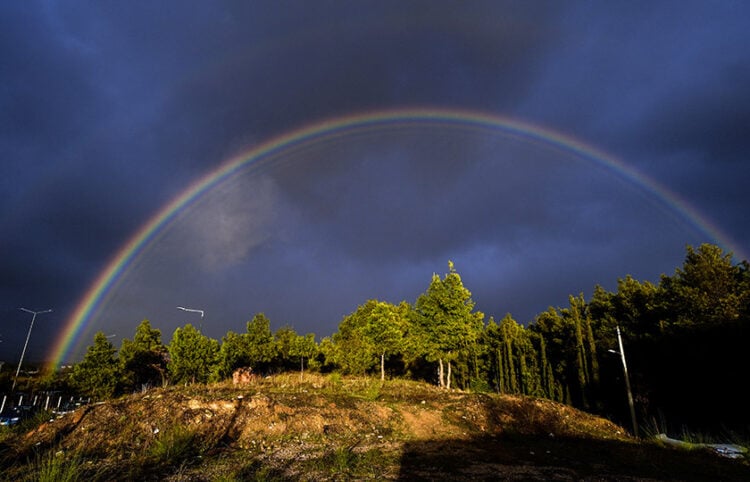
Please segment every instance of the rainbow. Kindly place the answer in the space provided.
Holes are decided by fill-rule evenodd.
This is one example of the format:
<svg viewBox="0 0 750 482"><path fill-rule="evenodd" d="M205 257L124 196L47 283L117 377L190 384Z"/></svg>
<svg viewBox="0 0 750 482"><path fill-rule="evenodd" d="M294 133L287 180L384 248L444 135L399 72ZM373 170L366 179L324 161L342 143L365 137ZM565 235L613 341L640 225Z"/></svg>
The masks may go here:
<svg viewBox="0 0 750 482"><path fill-rule="evenodd" d="M367 112L324 120L280 135L229 159L193 183L154 215L115 253L79 301L52 347L51 367L58 367L70 353L85 327L122 275L182 210L208 191L248 166L271 162L277 154L289 149L350 132L376 129L391 129L404 124L428 124L497 130L515 137L544 144L598 163L630 182L653 194L675 212L712 239L723 240L722 245L731 246L736 244L725 241L730 238L707 220L682 198L620 161L574 138L540 127L492 114L474 111L431 108L410 108ZM742 259L748 259L736 250L731 250Z"/></svg>

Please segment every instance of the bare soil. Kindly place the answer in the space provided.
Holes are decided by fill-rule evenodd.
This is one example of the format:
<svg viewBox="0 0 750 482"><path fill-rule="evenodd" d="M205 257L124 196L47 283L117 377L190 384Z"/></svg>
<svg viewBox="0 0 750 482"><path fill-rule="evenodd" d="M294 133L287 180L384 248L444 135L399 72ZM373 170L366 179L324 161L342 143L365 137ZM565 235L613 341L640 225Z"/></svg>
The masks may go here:
<svg viewBox="0 0 750 482"><path fill-rule="evenodd" d="M374 380L306 375L302 382L298 376L277 376L240 387L224 384L160 388L84 407L26 433L6 438L0 445L0 471L12 480L27 480L55 460L91 480L155 480L178 481L253 480L604 480L750 480L748 460L729 460L704 450L687 451L632 438L623 428L611 422L552 401L519 396L477 394L443 390L416 382Z"/></svg>

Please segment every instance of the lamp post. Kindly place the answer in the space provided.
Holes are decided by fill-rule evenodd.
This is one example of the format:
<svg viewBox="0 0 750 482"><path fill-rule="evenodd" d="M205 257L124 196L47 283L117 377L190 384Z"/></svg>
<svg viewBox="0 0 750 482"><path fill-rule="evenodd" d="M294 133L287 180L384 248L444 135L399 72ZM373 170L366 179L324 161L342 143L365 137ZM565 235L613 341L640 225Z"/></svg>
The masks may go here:
<svg viewBox="0 0 750 482"><path fill-rule="evenodd" d="M619 347L619 352L614 350L608 350L609 352L620 355L623 367L626 386L631 419L635 437L638 437L638 427L634 407L634 403L628 374L625 354L619 325L617 325L616 329Z"/></svg>
<svg viewBox="0 0 750 482"><path fill-rule="evenodd" d="M202 323L204 316L204 311L202 310L187 308L178 305L177 309L188 312L199 313L201 317L200 319L199 326L199 332L203 333L202 332Z"/></svg>
<svg viewBox="0 0 750 482"><path fill-rule="evenodd" d="M52 312L52 309L45 310L41 311L34 311L24 308L19 308L19 310L29 313L33 315L27 336L24 345L19 363L12 386L11 392L13 392L15 388L22 364L22 363L28 343L35 319L38 314L40 314Z"/></svg>

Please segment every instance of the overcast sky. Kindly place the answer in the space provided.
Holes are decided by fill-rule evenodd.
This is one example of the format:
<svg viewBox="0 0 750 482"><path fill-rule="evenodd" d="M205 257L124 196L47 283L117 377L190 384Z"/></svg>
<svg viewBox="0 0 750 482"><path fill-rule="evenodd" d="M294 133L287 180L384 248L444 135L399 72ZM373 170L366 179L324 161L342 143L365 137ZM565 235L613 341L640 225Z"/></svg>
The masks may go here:
<svg viewBox="0 0 750 482"><path fill-rule="evenodd" d="M682 264L686 246L710 241L743 257L750 247L750 158L750 4L746 2L622 2L260 1L60 2L50 1L0 2L0 361L17 364L33 316L19 309L55 311L37 316L26 354L28 360L45 358L91 286L125 244L165 206L224 163L276 137L326 121L373 112L416 108L480 113L543 130L605 154L600 162L539 139L514 136L497 127L413 120L369 129L344 129L301 146L280 149L272 160L244 169L183 209L129 266L87 322L77 354L102 330L119 346L144 318L161 331L166 344L177 326L202 322L197 314L176 310L177 305L204 310L203 331L218 340L229 330L241 332L255 313L266 313L274 330L288 324L302 334L332 335L342 318L369 299L413 302L428 286L433 273L444 274L451 259L481 311L499 321L507 312L525 324L550 306L566 306L568 294L590 294L597 283L612 291L626 274L653 283ZM655 185L639 184L606 164L614 159ZM682 213L665 192L690 204Z"/></svg>

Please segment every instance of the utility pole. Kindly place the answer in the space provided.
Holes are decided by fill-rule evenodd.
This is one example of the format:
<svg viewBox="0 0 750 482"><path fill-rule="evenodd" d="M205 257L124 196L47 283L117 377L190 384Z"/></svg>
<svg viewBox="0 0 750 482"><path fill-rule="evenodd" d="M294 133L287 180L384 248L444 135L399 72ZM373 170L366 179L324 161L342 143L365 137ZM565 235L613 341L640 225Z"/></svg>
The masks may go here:
<svg viewBox="0 0 750 482"><path fill-rule="evenodd" d="M33 315L27 336L24 345L19 363L12 386L11 392L13 392L15 388L22 364L22 363L28 343L35 319L38 314L40 314L52 312L52 309L45 310L41 311L34 311L24 308L19 308L19 310L29 313Z"/></svg>
<svg viewBox="0 0 750 482"><path fill-rule="evenodd" d="M619 352L614 350L608 350L611 352L620 355L623 367L630 413L631 417L631 420L635 437L638 437L638 427L635 413L634 404L629 378L625 354L619 325L617 324L616 329L619 347Z"/></svg>

